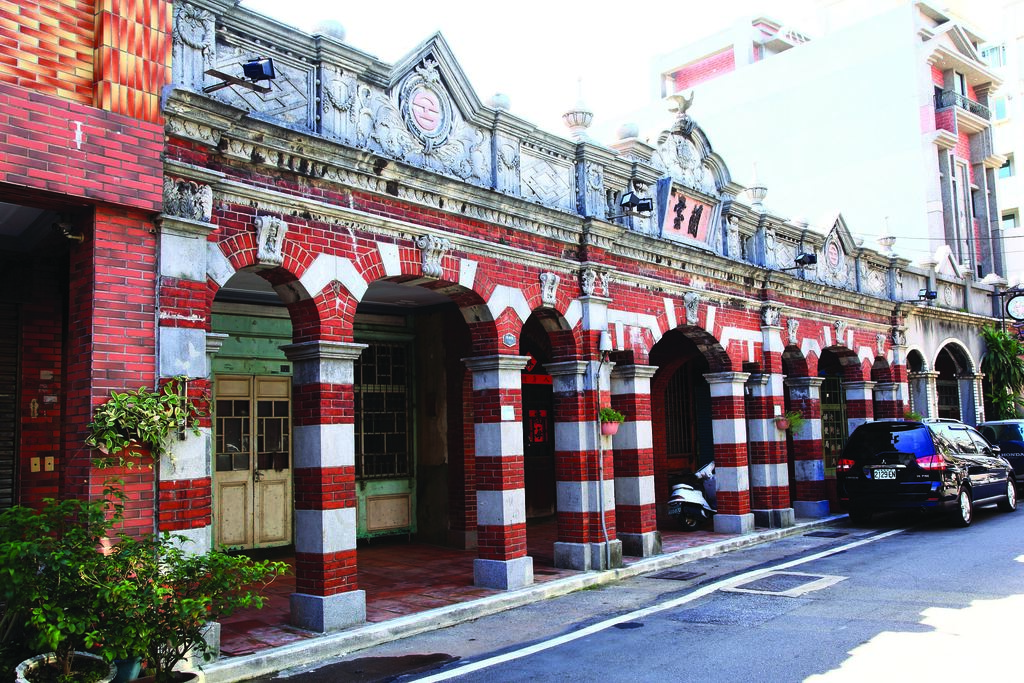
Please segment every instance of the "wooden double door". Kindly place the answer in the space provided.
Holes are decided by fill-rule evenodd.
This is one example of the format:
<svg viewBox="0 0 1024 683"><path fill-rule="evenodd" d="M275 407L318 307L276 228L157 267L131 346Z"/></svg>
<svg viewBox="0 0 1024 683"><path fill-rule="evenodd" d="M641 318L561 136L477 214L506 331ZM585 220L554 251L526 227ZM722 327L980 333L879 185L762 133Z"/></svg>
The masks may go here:
<svg viewBox="0 0 1024 683"><path fill-rule="evenodd" d="M241 548L252 548L289 545L293 539L292 455L290 401L291 377L235 376L224 375L216 378L214 469L214 525L217 544Z"/></svg>

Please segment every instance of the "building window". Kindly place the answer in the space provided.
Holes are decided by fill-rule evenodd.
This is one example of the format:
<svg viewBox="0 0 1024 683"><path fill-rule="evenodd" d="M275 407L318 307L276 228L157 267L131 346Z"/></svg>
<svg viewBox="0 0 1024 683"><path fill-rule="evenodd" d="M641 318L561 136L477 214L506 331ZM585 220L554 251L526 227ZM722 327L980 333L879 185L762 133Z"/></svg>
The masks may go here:
<svg viewBox="0 0 1024 683"><path fill-rule="evenodd" d="M413 471L411 443L412 427L409 384L411 377L409 371L408 348L405 344L371 342L355 364L354 396L355 400L356 480L410 477Z"/></svg>
<svg viewBox="0 0 1024 683"><path fill-rule="evenodd" d="M981 59L991 67L996 68L1004 66L1006 62L1006 49L1004 44L987 47L981 50Z"/></svg>
<svg viewBox="0 0 1024 683"><path fill-rule="evenodd" d="M994 98L993 107L994 115L996 120L1003 120L1007 118L1007 98L1004 96L999 96Z"/></svg>
<svg viewBox="0 0 1024 683"><path fill-rule="evenodd" d="M1009 154L998 172L998 178L1007 178L1015 175L1014 159L1012 154Z"/></svg>
<svg viewBox="0 0 1024 683"><path fill-rule="evenodd" d="M1019 213L1018 210L1004 211L1001 216L1001 227L1004 229L1010 229L1020 227Z"/></svg>

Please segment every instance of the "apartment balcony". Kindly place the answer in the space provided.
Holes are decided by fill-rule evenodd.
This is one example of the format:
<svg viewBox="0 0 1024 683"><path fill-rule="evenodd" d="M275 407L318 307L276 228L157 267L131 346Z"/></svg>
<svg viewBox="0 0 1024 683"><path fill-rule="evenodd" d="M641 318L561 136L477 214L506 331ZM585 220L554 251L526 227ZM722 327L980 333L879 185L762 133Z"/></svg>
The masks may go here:
<svg viewBox="0 0 1024 683"><path fill-rule="evenodd" d="M984 130L990 126L991 112L989 108L952 90L935 90L935 108L937 112L952 108L956 119L957 130L973 134Z"/></svg>

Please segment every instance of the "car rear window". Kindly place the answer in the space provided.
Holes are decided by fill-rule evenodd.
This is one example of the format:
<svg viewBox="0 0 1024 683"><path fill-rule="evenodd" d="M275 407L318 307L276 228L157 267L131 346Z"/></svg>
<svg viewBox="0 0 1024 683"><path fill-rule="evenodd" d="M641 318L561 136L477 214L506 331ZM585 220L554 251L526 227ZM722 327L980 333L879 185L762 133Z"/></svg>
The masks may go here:
<svg viewBox="0 0 1024 683"><path fill-rule="evenodd" d="M1018 424L1003 424L988 426L984 429L989 430L993 433L992 441L1003 441L1024 440L1022 436L1022 429L1024 429L1024 425ZM984 434L988 437L988 430Z"/></svg>
<svg viewBox="0 0 1024 683"><path fill-rule="evenodd" d="M935 449L929 429L921 424L890 422L884 423L870 423L857 428L850 438L844 451L844 457L851 458L859 462L871 462L878 459L880 455L896 453L911 455L917 458L929 457L935 454Z"/></svg>

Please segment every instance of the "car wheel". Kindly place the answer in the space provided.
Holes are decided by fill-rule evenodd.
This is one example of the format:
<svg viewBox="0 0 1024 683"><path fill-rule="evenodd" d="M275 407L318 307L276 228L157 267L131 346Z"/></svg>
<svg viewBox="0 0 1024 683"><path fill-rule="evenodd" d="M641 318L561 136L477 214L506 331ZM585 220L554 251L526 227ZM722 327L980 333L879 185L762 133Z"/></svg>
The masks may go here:
<svg viewBox="0 0 1024 683"><path fill-rule="evenodd" d="M1004 512L1011 512L1015 511L1017 507L1016 488L1015 484L1012 478L1007 478L1007 489L1005 499L998 503L998 509Z"/></svg>
<svg viewBox="0 0 1024 683"><path fill-rule="evenodd" d="M954 520L957 525L965 528L971 524L973 517L973 504L969 490L965 487L960 489L958 496L958 503L955 514Z"/></svg>

